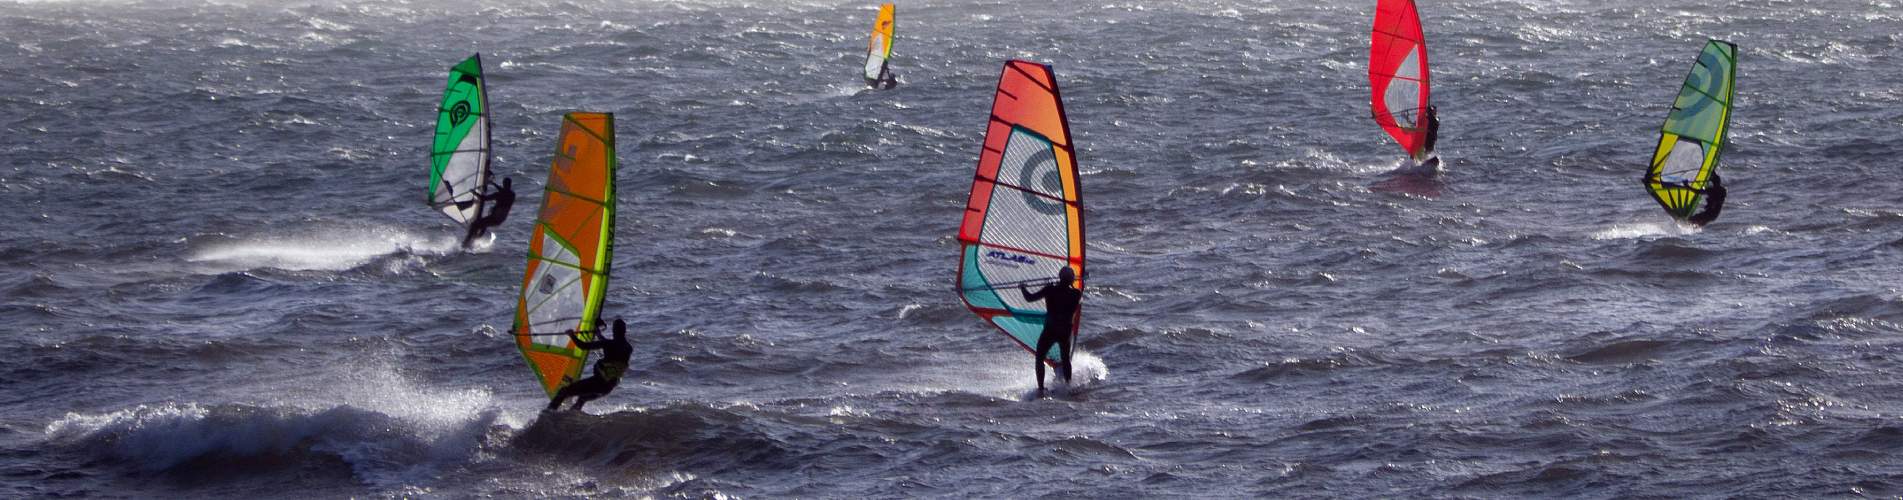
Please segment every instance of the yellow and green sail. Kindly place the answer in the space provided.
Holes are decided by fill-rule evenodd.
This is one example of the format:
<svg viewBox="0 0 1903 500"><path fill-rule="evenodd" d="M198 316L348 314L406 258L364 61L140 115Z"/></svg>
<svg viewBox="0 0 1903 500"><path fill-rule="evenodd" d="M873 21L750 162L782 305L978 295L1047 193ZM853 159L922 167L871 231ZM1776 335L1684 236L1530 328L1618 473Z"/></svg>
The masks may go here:
<svg viewBox="0 0 1903 500"><path fill-rule="evenodd" d="M582 339L594 338L611 268L615 219L615 136L612 114L577 112L565 115L557 140L558 144L545 187L543 200L532 230L527 263L512 330L520 351L549 395L581 376L588 353L576 347L565 332L576 331Z"/></svg>
<svg viewBox="0 0 1903 500"><path fill-rule="evenodd" d="M490 180L490 127L487 107L486 88L479 53L452 67L439 112L431 154L432 164L426 200L429 206L440 211L460 224L467 225L481 215L483 200L479 197Z"/></svg>
<svg viewBox="0 0 1903 500"><path fill-rule="evenodd" d="M1725 141L1733 101L1737 51L1734 43L1711 39L1704 47L1679 92L1662 128L1661 138L1642 182L1650 195L1671 215L1680 219L1690 217L1703 197L1701 192L1715 174Z"/></svg>

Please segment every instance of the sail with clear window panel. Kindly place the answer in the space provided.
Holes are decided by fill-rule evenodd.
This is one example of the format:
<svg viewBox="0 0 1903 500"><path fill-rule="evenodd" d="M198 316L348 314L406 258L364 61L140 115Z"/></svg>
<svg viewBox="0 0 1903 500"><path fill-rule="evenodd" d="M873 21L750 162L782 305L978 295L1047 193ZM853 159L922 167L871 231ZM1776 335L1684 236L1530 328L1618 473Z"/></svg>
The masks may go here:
<svg viewBox="0 0 1903 500"><path fill-rule="evenodd" d="M893 3L885 3L881 6L869 40L867 57L864 68L864 77L869 84L878 81L885 72L891 56L895 31L895 8Z"/></svg>
<svg viewBox="0 0 1903 500"><path fill-rule="evenodd" d="M1051 284L1060 269L1069 266L1080 278L1075 285L1082 290L1085 273L1085 239L1079 177L1074 148L1054 73L1048 65L1016 60L1006 62L996 90L979 161L958 235L962 250L957 281L962 299L969 309L1028 351L1036 344L1046 319L1045 303L1025 301L1018 285L1037 287ZM1047 363L1059 362L1064 354L1055 348L1044 357ZM1079 322L1073 321L1072 337Z"/></svg>
<svg viewBox="0 0 1903 500"><path fill-rule="evenodd" d="M1718 40L1709 40L1700 53L1676 97L1661 130L1661 137L1641 182L1649 194L1673 217L1683 219L1690 217L1703 198L1701 191L1715 174L1725 142L1732 105L1737 57L1735 44Z"/></svg>
<svg viewBox="0 0 1903 500"><path fill-rule="evenodd" d="M615 222L615 178L616 162L613 115L604 113L573 112L564 116L543 197L530 237L528 257L512 329L517 345L544 390L551 395L579 377L586 363L587 351L578 348L564 332L577 331L581 339L590 340L598 334L595 324L600 315L611 268Z"/></svg>
<svg viewBox="0 0 1903 500"><path fill-rule="evenodd" d="M1372 94L1372 118L1411 156L1418 157L1424 153L1427 128L1426 115L1430 102L1430 86L1427 48L1418 12L1413 0L1378 0L1372 32L1368 71Z"/></svg>
<svg viewBox="0 0 1903 500"><path fill-rule="evenodd" d="M482 214L484 201L480 196L490 179L490 126L486 89L479 54L475 54L452 68L439 110L431 157L432 163L426 203L465 227Z"/></svg>

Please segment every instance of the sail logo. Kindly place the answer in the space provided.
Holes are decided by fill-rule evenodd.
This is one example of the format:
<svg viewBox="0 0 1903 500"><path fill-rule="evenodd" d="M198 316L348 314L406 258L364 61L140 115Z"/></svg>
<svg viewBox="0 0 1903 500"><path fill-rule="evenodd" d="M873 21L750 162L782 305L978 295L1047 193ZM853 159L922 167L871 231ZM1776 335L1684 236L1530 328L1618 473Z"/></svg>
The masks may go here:
<svg viewBox="0 0 1903 500"><path fill-rule="evenodd" d="M1049 141L1021 129L1015 129L1007 144L1004 162L1015 163L1017 170L1017 184L1022 188L1021 195L1024 206L1036 212L1053 216L1062 216L1065 208L1060 198L1065 191L1054 147Z"/></svg>
<svg viewBox="0 0 1903 500"><path fill-rule="evenodd" d="M1035 265L1036 261L1028 256L1020 254L1004 252L1004 251L994 249L987 252L986 257L994 261L1015 267L1020 264L1023 265Z"/></svg>
<svg viewBox="0 0 1903 500"><path fill-rule="evenodd" d="M1683 108L1680 115L1686 120L1696 120L1699 127L1715 128L1715 117L1708 117L1705 112L1716 103L1716 99L1709 96L1718 96L1723 90L1723 83L1729 72L1730 65L1723 53L1708 49L1702 52L1687 78L1685 86L1697 90L1707 98L1694 99Z"/></svg>
<svg viewBox="0 0 1903 500"><path fill-rule="evenodd" d="M450 121L452 126L459 126L471 115L471 107L467 100L456 103L450 110Z"/></svg>

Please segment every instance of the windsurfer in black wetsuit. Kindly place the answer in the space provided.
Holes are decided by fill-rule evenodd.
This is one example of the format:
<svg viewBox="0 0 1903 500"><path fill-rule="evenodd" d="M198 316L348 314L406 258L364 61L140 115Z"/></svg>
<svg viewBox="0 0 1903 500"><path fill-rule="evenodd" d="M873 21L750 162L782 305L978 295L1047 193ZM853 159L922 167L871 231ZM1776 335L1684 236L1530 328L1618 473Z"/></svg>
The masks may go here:
<svg viewBox="0 0 1903 500"><path fill-rule="evenodd" d="M882 65L878 78L870 83L873 88L880 89L890 89L896 87L897 83L895 74L890 71L889 65Z"/></svg>
<svg viewBox="0 0 1903 500"><path fill-rule="evenodd" d="M1438 119L1436 106L1429 105L1424 114L1424 120L1426 124L1426 129L1423 139L1423 145L1421 154L1423 167L1431 169L1438 167L1440 160L1434 153L1440 123Z"/></svg>
<svg viewBox="0 0 1903 500"><path fill-rule="evenodd" d="M570 410L580 411L585 403L606 395L614 390L629 366L629 359L632 353L632 345L625 339L626 323L618 318L613 325L613 337L590 342L579 339L574 331L566 332L579 348L587 350L601 350L604 356L595 363L593 375L566 385L554 395L546 409L551 411L558 409L564 400L572 397L576 400Z"/></svg>
<svg viewBox="0 0 1903 500"><path fill-rule="evenodd" d="M1705 196L1705 205L1702 211L1689 217L1686 221L1694 225L1701 227L1713 221L1719 216L1726 197L1726 191L1718 174L1715 170L1711 173L1709 185L1704 189L1693 190Z"/></svg>
<svg viewBox="0 0 1903 500"><path fill-rule="evenodd" d="M515 194L512 189L511 179L505 177L498 189L488 194L479 196L492 202L488 214L480 216L470 223L467 235L461 244L466 248L470 246L473 241L491 228L502 224L506 219L515 200Z"/></svg>
<svg viewBox="0 0 1903 500"><path fill-rule="evenodd" d="M1056 283L1042 288L1036 292L1031 292L1023 284L1018 285L1025 300L1033 302L1043 300L1047 310L1046 318L1034 352L1034 363L1039 395L1043 395L1045 390L1044 377L1045 359L1050 349L1055 345L1061 348L1059 366L1064 381L1068 384L1071 379L1071 366L1072 355L1071 336L1082 296L1082 292L1073 286L1075 275L1070 267L1066 266L1059 271Z"/></svg>

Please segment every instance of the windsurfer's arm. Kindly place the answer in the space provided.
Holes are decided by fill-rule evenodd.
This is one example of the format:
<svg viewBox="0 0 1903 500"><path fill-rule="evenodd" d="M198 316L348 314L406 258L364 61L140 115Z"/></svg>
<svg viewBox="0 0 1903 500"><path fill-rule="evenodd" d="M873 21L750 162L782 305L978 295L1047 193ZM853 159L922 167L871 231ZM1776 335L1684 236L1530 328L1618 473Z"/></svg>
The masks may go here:
<svg viewBox="0 0 1903 500"><path fill-rule="evenodd" d="M1693 187L1692 183L1688 181L1683 181L1679 182L1660 182L1661 187L1684 189L1690 190L1699 194L1704 194L1707 190L1701 188Z"/></svg>
<svg viewBox="0 0 1903 500"><path fill-rule="evenodd" d="M1699 194L1706 194L1716 191L1723 191L1724 189L1721 176L1720 178L1716 172L1712 172L1709 180L1703 183L1704 187L1694 187L1692 181L1668 182L1661 182L1660 185L1666 187L1678 188L1691 190Z"/></svg>
<svg viewBox="0 0 1903 500"><path fill-rule="evenodd" d="M1019 286L1020 290L1023 295L1025 300L1033 302L1040 300L1045 296L1049 289L1049 287L1042 288L1036 292L1030 292L1026 286L1027 285L1020 284Z"/></svg>
<svg viewBox="0 0 1903 500"><path fill-rule="evenodd" d="M568 330L568 335L574 342L579 349L591 350L600 349L607 341L599 339L593 341L585 341L580 338L575 330Z"/></svg>

